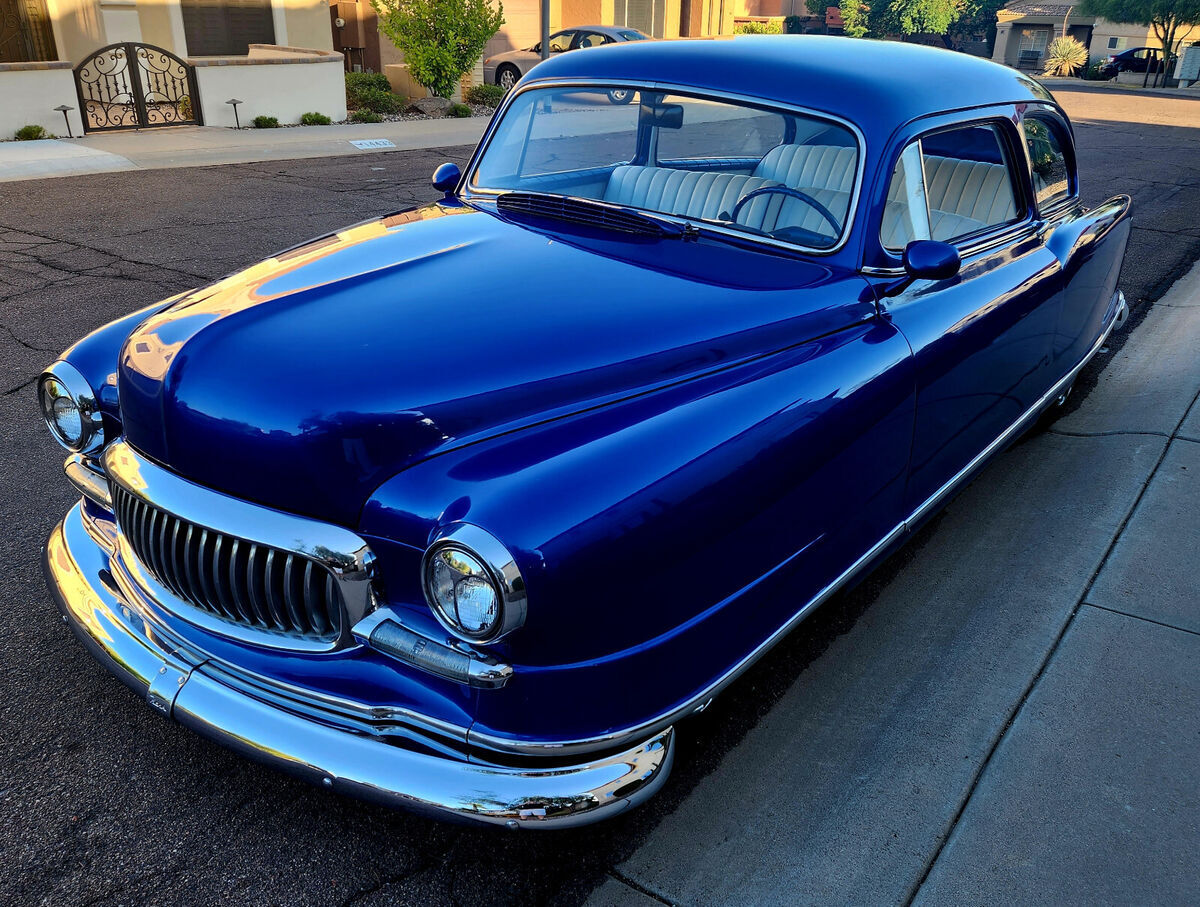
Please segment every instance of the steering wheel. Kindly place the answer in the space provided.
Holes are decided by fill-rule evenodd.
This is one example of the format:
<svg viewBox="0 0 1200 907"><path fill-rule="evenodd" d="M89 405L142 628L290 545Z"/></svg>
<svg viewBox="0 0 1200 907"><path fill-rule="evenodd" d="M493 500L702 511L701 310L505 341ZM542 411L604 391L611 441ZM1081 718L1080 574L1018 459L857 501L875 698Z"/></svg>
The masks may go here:
<svg viewBox="0 0 1200 907"><path fill-rule="evenodd" d="M835 236L841 232L842 225L834 215L823 205L811 196L799 190L784 186L763 186L748 193L740 198L733 208L731 220L736 222L741 209L750 201L755 198L770 193L782 194L800 200L815 210L833 229Z"/></svg>

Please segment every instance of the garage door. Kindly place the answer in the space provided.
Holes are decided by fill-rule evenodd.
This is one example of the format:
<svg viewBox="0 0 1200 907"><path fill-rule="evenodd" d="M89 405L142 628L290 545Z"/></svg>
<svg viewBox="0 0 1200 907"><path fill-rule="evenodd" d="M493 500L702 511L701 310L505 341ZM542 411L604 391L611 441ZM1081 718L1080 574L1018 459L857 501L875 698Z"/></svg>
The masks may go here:
<svg viewBox="0 0 1200 907"><path fill-rule="evenodd" d="M275 37L270 0L182 0L181 4L188 56L246 55L250 43L274 43Z"/></svg>

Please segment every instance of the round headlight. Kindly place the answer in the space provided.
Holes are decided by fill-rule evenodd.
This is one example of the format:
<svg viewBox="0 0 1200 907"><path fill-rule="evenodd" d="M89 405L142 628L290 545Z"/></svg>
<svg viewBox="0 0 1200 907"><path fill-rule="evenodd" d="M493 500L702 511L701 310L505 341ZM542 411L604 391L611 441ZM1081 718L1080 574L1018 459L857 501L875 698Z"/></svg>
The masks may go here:
<svg viewBox="0 0 1200 907"><path fill-rule="evenodd" d="M493 641L523 623L525 614L525 592L524 583L512 557L500 542L483 530L468 524L455 524L444 531L425 554L423 566L425 596L434 614L445 627L460 638L475 642Z"/></svg>
<svg viewBox="0 0 1200 907"><path fill-rule="evenodd" d="M39 378L39 397L43 417L57 441L67 449L76 452L88 452L100 448L104 442L102 418L94 391L79 371L64 360L52 364Z"/></svg>

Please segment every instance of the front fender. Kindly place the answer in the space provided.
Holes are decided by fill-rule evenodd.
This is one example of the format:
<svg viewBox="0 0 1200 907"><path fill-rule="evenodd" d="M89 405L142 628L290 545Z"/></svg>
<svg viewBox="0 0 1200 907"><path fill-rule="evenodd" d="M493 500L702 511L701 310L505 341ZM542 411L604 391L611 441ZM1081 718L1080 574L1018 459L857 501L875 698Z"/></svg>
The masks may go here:
<svg viewBox="0 0 1200 907"><path fill-rule="evenodd" d="M542 739L562 734L571 739L631 725L688 700L756 648L851 561L896 524L911 438L913 387L909 345L887 322L872 319L820 339L678 386L432 458L399 474L377 491L365 509L360 529L384 561L384 583L393 606L427 614L419 589L419 553L441 526L457 520L477 524L503 540L515 557L529 588L527 624L490 648L514 667L514 678L502 692L480 696L477 727Z"/></svg>

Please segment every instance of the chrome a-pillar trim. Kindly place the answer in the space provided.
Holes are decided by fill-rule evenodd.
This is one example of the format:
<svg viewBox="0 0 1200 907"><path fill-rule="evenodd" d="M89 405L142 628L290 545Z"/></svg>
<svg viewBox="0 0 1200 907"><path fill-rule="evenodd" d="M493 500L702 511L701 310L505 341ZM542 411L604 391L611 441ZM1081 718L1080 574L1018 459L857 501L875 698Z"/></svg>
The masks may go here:
<svg viewBox="0 0 1200 907"><path fill-rule="evenodd" d="M375 607L370 581L374 570L374 556L363 538L340 526L284 512L235 498L189 481L153 463L120 439L106 449L103 462L109 481L146 504L201 527L239 539L304 556L328 570L338 585L346 613L342 636L332 644L300 640L283 634L274 634L215 617L174 595L144 569L126 542L118 545L119 558L130 574L155 600L183 619L220 634L268 646L291 649L320 650L344 647L353 643L351 628Z"/></svg>
<svg viewBox="0 0 1200 907"><path fill-rule="evenodd" d="M1101 348L1118 323L1122 307L1126 306L1123 294L1117 291L1110 302L1107 325L1084 358L977 456L903 521L891 529L863 555L796 612L765 640L711 684L678 707L653 719L601 736L560 741L552 743L529 743L513 740L471 729L467 736L471 744L501 752L514 752L529 755L544 754L551 751L563 754L580 753L620 746L632 739L637 739L660 728L674 725L684 718L706 708L711 700L738 678L811 613L897 543L927 515L1006 444L1012 440L1073 381Z"/></svg>
<svg viewBox="0 0 1200 907"><path fill-rule="evenodd" d="M470 822L510 828L557 828L588 824L627 810L654 794L667 779L674 759L673 728L664 729L617 753L566 765L513 767L430 754L376 734L357 732L285 708L227 682L225 673L199 653L175 647L122 598L120 589L105 583L109 555L88 532L78 503L52 532L43 553L43 567L50 590L71 629L97 659L158 712L239 753L338 792L368 800Z"/></svg>

